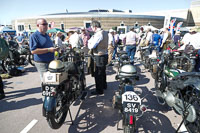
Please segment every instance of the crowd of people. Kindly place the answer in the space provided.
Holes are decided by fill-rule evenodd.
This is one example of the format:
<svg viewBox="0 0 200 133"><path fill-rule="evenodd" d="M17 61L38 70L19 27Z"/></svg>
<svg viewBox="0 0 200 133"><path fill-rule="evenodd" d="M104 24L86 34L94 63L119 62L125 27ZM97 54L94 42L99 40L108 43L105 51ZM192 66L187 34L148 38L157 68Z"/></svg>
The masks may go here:
<svg viewBox="0 0 200 133"><path fill-rule="evenodd" d="M129 32L122 37L118 34L116 30L110 29L108 32L102 29L100 22L96 21L92 21L91 26L92 31L88 32L84 27L79 30L70 31L66 34L59 31L55 34L47 34L48 24L46 19L41 18L37 20L37 24L38 29L35 33L31 34L29 40L29 44L31 52L34 56L35 65L40 75L41 81L42 82L44 72L48 71L48 66L51 61L54 60L54 52L59 50L59 52L64 51L66 47L70 45L71 48L85 48L94 55L95 66L93 75L95 79L96 91L91 94L103 94L105 89L107 89L106 74L106 66L113 66L113 60L115 60L119 45L125 46L125 50L130 58L131 64L135 65L134 64L134 60L135 56L140 59L137 49L143 46L149 46L153 45L156 46L159 52L168 49L168 44L173 43L178 46L180 50L184 49L185 45L190 44L196 49L200 49L200 34L193 29L191 29L182 39L180 35L181 31L176 31L173 37L167 27L162 31L157 30L153 31L149 28L146 32L142 26L138 29L131 28ZM19 45L22 45L26 37L22 34L19 34L14 38L8 35L9 34L5 34L0 37L8 41L12 39L15 39ZM4 92L0 91L0 99Z"/></svg>

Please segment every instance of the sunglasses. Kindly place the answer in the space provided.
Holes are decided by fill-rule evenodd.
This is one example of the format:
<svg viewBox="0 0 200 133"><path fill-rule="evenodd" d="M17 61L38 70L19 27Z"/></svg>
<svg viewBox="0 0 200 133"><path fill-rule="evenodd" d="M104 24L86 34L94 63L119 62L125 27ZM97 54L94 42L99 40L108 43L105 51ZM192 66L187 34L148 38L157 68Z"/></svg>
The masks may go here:
<svg viewBox="0 0 200 133"><path fill-rule="evenodd" d="M44 26L48 25L48 23L44 23L39 25L44 25Z"/></svg>

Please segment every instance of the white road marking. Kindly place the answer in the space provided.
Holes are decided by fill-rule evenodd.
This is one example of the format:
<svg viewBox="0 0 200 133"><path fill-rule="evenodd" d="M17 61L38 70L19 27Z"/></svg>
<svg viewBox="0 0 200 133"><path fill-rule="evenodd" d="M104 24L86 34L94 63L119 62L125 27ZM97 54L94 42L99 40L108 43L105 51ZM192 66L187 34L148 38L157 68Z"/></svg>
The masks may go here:
<svg viewBox="0 0 200 133"><path fill-rule="evenodd" d="M38 121L39 120L33 119L20 133L27 133Z"/></svg>

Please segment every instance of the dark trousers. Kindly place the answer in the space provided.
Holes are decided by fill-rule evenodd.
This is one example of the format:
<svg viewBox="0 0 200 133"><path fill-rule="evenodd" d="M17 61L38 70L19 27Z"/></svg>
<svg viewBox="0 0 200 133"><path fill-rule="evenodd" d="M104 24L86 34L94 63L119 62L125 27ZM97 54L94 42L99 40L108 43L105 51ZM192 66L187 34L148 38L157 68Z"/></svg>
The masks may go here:
<svg viewBox="0 0 200 133"><path fill-rule="evenodd" d="M106 66L100 67L96 66L95 75L94 74L95 78L96 90L98 93L103 93L103 90L107 88L106 75Z"/></svg>
<svg viewBox="0 0 200 133"><path fill-rule="evenodd" d="M3 96L4 92L3 87L3 82L1 76L0 77L0 96L2 94Z"/></svg>
<svg viewBox="0 0 200 133"><path fill-rule="evenodd" d="M106 66L108 62L108 55L100 55L102 56L97 56L93 57L95 58L95 70L94 74L96 87L96 91L99 93L103 93L103 90L106 89L107 89L106 74Z"/></svg>

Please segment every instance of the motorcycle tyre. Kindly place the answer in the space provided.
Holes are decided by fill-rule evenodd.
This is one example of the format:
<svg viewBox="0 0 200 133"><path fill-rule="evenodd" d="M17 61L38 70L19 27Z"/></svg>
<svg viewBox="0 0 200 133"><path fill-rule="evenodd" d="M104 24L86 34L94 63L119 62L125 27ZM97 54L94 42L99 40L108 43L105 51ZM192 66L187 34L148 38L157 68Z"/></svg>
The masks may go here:
<svg viewBox="0 0 200 133"><path fill-rule="evenodd" d="M123 127L124 133L135 133L136 131L135 132L135 127L130 125L127 125Z"/></svg>
<svg viewBox="0 0 200 133"><path fill-rule="evenodd" d="M186 119L184 122L186 128L189 133L199 133L200 129L200 127L198 126L200 123L200 115L199 111L200 109L198 109L197 111L196 109L197 117L197 118L195 122L194 123L188 122ZM195 127L195 129L193 125L197 125ZM190 126L188 125L192 125L192 127ZM194 104L193 106L195 106Z"/></svg>
<svg viewBox="0 0 200 133"><path fill-rule="evenodd" d="M9 58L8 58L4 60L2 60L2 65L1 63L2 67L2 68L4 72L8 72L8 70L7 65L9 64L5 64L9 62Z"/></svg>
<svg viewBox="0 0 200 133"><path fill-rule="evenodd" d="M48 116L47 119L49 126L53 129L59 129L61 127L65 120L68 112L68 109L67 111L63 113L62 117L61 117L59 122L56 122L55 118L55 114L51 115L53 116Z"/></svg>
<svg viewBox="0 0 200 133"><path fill-rule="evenodd" d="M30 53L28 56L28 62L33 66L35 66L34 61L34 55Z"/></svg>
<svg viewBox="0 0 200 133"><path fill-rule="evenodd" d="M136 124L135 126L136 120L134 116L133 123L135 124L131 125L128 125L125 123L126 119L125 121L126 118L124 114L123 117L123 129L124 133L135 133L136 131Z"/></svg>

